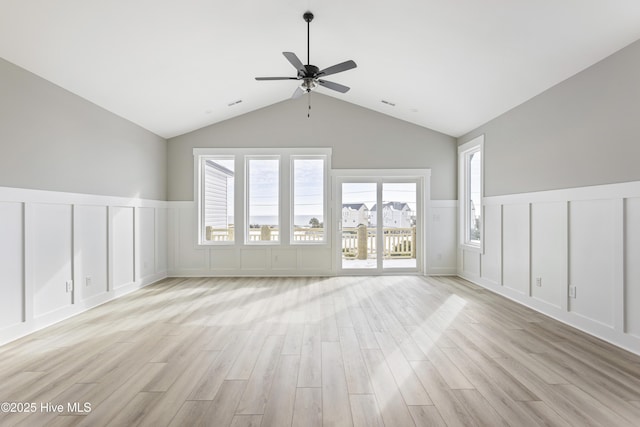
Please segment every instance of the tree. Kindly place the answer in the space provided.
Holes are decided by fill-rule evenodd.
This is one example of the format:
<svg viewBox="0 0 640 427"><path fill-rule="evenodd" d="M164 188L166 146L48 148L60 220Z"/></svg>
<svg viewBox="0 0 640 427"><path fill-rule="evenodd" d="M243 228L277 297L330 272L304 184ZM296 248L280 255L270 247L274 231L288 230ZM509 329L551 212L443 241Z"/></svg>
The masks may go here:
<svg viewBox="0 0 640 427"><path fill-rule="evenodd" d="M318 219L314 217L310 219L309 224L311 227L312 228L321 228L322 226L322 225Z"/></svg>

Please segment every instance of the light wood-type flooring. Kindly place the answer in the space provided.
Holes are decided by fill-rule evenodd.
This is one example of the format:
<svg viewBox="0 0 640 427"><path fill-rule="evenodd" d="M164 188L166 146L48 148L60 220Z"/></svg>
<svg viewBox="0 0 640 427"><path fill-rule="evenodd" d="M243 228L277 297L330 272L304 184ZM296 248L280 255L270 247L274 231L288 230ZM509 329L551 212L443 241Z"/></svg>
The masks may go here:
<svg viewBox="0 0 640 427"><path fill-rule="evenodd" d="M0 426L132 426L393 426L630 426L640 426L640 358L566 326L462 280L442 277L379 277L283 278L209 278L167 279L0 348L0 401L37 405L36 413L0 413Z"/></svg>

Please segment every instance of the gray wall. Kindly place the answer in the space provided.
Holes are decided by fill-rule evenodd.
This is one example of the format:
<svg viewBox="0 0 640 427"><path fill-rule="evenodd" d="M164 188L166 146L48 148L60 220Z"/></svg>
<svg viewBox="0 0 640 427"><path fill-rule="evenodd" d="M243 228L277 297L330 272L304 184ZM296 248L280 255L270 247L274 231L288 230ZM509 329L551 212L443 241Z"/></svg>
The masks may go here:
<svg viewBox="0 0 640 427"><path fill-rule="evenodd" d="M0 186L104 195L166 200L166 140L4 60L0 59Z"/></svg>
<svg viewBox="0 0 640 427"><path fill-rule="evenodd" d="M433 199L456 199L456 161L457 151L455 138L314 92L312 96L312 117L307 119L307 96L296 100L289 100L168 140L168 200L193 200L193 148L218 147L332 147L332 168L431 168L431 194Z"/></svg>
<svg viewBox="0 0 640 427"><path fill-rule="evenodd" d="M485 196L490 196L640 180L640 40L462 137L458 141L463 143L480 134L485 134Z"/></svg>

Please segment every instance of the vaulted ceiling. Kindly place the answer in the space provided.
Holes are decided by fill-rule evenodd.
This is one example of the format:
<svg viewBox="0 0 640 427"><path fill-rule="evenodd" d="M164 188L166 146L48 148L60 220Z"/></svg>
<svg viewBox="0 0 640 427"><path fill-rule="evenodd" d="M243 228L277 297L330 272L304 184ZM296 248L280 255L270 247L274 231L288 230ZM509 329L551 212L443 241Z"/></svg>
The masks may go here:
<svg viewBox="0 0 640 427"><path fill-rule="evenodd" d="M316 15L311 27L311 63L323 68L352 58L359 67L334 76L330 80L352 87L346 95L318 87L319 92L454 136L462 135L580 71L640 38L640 2L636 0L349 0L233 0L0 0L0 56L86 99L165 138L168 138L288 99L297 87L294 81L256 82L254 76L295 76L295 71L281 52L294 51L306 64L306 25L301 16L308 9Z"/></svg>

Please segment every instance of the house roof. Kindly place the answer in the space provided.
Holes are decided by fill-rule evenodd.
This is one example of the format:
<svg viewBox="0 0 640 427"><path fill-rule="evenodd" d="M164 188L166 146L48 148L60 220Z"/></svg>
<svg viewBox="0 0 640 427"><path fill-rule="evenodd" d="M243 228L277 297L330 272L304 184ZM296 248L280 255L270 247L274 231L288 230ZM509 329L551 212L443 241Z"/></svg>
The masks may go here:
<svg viewBox="0 0 640 427"><path fill-rule="evenodd" d="M358 68L333 76L329 79L352 88L345 95L320 87L316 91L453 136L462 135L593 64L640 38L640 2L633 0L530 1L494 0L489 3L475 0L408 0L356 2L293 2L286 0L263 2L242 2L186 0L179 2L129 1L80 2L76 0L0 0L0 56L82 97L165 138L169 138L286 100L293 94L297 81L254 81L255 76L295 76L295 71L281 53L291 50L306 64L306 25L301 16L308 8L316 15L311 25L310 62L322 68L353 58Z"/></svg>
<svg viewBox="0 0 640 427"><path fill-rule="evenodd" d="M350 203L343 203L341 207L346 208L344 207L355 210L359 210L363 207L364 207L366 211L367 207L364 203L354 203L348 204Z"/></svg>
<svg viewBox="0 0 640 427"><path fill-rule="evenodd" d="M389 207L397 211L400 211L405 209L405 208L410 210L410 208L408 204L403 202L388 202L383 204L383 208L388 207ZM376 211L377 209L376 205L375 203L371 209L371 211Z"/></svg>

